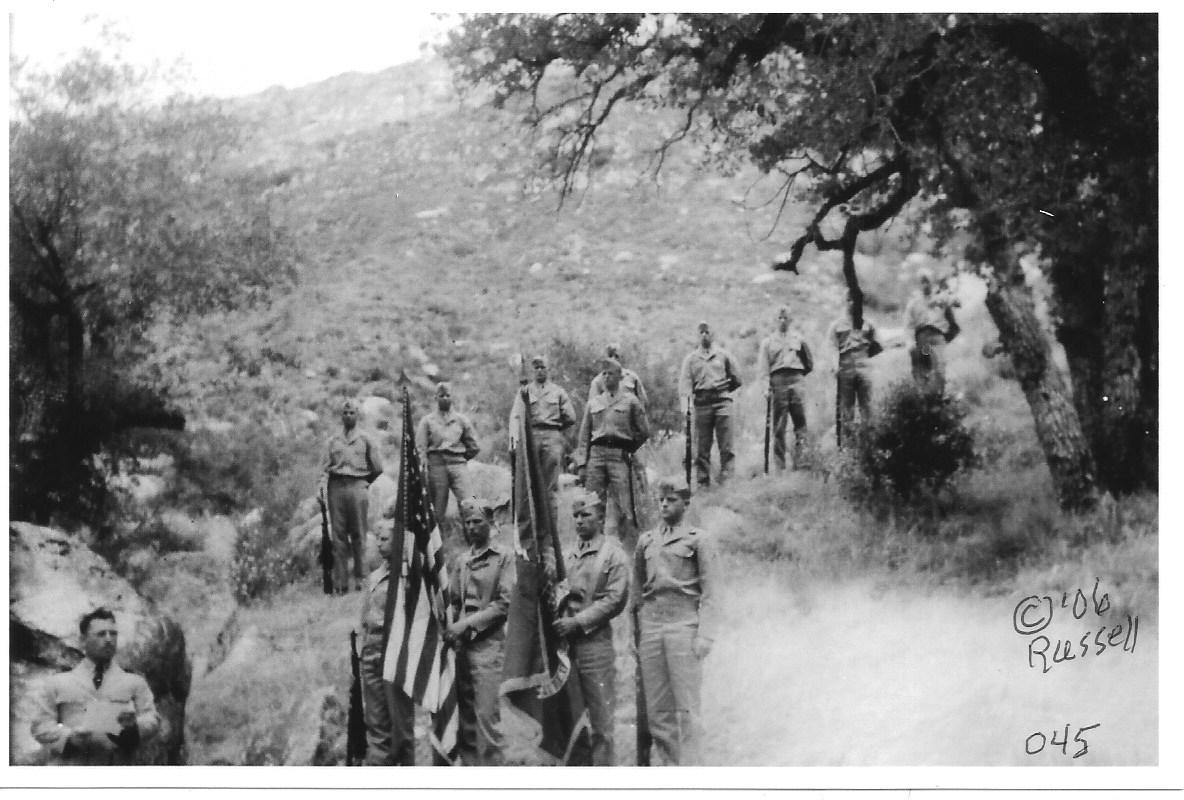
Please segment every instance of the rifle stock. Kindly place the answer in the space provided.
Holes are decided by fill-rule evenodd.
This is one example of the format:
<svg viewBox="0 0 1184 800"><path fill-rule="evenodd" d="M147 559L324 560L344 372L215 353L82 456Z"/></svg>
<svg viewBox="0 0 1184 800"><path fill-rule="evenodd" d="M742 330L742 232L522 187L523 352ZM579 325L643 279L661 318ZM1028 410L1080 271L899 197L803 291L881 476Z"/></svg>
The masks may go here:
<svg viewBox="0 0 1184 800"><path fill-rule="evenodd" d="M350 630L350 657L352 678L350 692L347 731L347 764L353 766L360 765L364 760L367 748L365 719L362 704L362 692L360 670L360 660L357 650L357 632Z"/></svg>
<svg viewBox="0 0 1184 800"><path fill-rule="evenodd" d="M634 648L635 674L636 724L637 739L636 744L636 762L638 766L650 766L650 751L652 744L652 738L648 723L648 712L645 697L640 649L640 616L636 606L632 613Z"/></svg>
<svg viewBox="0 0 1184 800"><path fill-rule="evenodd" d="M763 462L765 475L769 475L769 461L771 426L772 406L772 396L771 391L766 397L766 408L764 438L764 457Z"/></svg>
<svg viewBox="0 0 1184 800"><path fill-rule="evenodd" d="M318 493L318 503L321 514L321 541L319 557L319 562L322 568L322 578L323 590L325 594L332 594L334 590L333 580L334 556L331 529L326 499Z"/></svg>

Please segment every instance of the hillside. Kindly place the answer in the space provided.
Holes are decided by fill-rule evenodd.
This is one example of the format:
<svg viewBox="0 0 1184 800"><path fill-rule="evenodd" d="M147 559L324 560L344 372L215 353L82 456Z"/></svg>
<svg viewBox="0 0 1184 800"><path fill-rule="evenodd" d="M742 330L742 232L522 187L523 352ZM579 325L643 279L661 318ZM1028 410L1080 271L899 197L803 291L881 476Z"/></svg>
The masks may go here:
<svg viewBox="0 0 1184 800"><path fill-rule="evenodd" d="M1037 708L1051 719L1116 676L1112 663L1045 687L1030 680L1017 645L999 633L1019 595L1072 590L1102 577L1121 607L1143 615L1149 631L1157 615L1157 497L1130 498L1081 518L1058 512L1026 404L1003 358L984 359L981 348L995 338L976 279L959 279L963 333L950 347L950 389L966 401L984 463L943 507L924 514L899 509L878 516L851 505L835 478L833 357L821 339L844 305L838 256L808 251L797 275L769 271L812 210L793 201L780 211L776 185L743 170L731 177L702 171L690 146L672 151L657 180L647 176L647 144L668 120L634 110L624 114L600 147L590 187L564 203L535 170L536 154L514 115L456 95L441 64L425 60L372 75L347 75L292 91L275 89L234 103L253 133L243 157L270 174L269 203L304 253L297 286L254 313L210 316L179 329L162 324L146 370L159 369L188 419L169 503L253 520L241 527L239 549L278 563L272 585L244 609L244 627L256 630L249 660L194 691L195 759L263 764L283 757L275 710L312 686L343 696L345 633L356 610L350 601L318 597L307 553L288 553L286 534L313 488L322 443L336 425L336 405L346 396L397 398L402 384L411 389L416 415L427 410L433 380L452 379L458 408L474 417L486 462L504 461L505 421L517 379L516 355L545 350L556 360L556 377L581 402L588 372L605 342L622 341L626 365L639 370L657 401L651 413L661 433L644 455L653 472L677 471L682 453L672 384L700 319L712 321L719 342L738 358L746 384L738 396L737 482L695 497L695 518L725 543L728 631L723 653L762 653L748 683L735 681L726 657L707 668L708 711L722 721L710 759L730 764L1026 764L1021 745ZM753 373L757 344L785 304L814 348L821 367L806 381L807 413L822 469L783 477L760 477L763 396ZM873 320L889 345L900 343L901 310L918 267L938 265L899 220L877 235L864 236L857 261ZM1101 708L1116 733L1098 763L1149 763L1155 754L1155 634L1150 632L1131 680ZM982 707L960 695L967 688L1017 710L955 747L957 731L969 729ZM876 393L910 374L905 349L892 346L873 362ZM630 748L631 664L619 653L618 753ZM367 421L393 456L400 419L389 410ZM899 723L904 733L891 748L865 726L862 708L885 729ZM905 646L936 631L942 640L928 663ZM834 724L862 730L854 744L833 732ZM837 718L820 697L848 696ZM233 712L241 728L222 732L217 722ZM861 641L884 662L873 663L852 648ZM802 678L786 684L778 664ZM339 742L318 756L333 763Z"/></svg>

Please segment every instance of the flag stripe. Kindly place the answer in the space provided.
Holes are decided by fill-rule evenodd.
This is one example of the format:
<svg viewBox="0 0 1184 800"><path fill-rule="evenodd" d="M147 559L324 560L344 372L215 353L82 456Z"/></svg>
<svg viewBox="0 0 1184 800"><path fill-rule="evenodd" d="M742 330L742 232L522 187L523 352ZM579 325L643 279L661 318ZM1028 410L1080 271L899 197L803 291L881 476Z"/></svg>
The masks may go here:
<svg viewBox="0 0 1184 800"><path fill-rule="evenodd" d="M396 521L399 530L398 541L410 536L411 552L408 556L407 573L400 584L393 584L387 604L387 644L384 652L383 677L432 714L431 744L443 758L450 761L457 742L458 722L453 654L443 643L443 627L448 599L442 537L435 521L414 442L409 394L404 389L402 453ZM402 574L402 550L391 555L400 559L392 568Z"/></svg>

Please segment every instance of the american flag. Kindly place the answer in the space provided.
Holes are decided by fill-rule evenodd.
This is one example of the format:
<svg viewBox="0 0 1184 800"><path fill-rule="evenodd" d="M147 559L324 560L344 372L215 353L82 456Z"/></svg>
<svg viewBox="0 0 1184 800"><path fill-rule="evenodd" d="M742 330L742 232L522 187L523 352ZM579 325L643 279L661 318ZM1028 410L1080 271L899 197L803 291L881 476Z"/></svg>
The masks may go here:
<svg viewBox="0 0 1184 800"><path fill-rule="evenodd" d="M404 388L401 463L395 514L395 527L391 558L391 583L385 610L385 637L383 677L432 714L432 746L440 757L449 761L453 759L457 741L458 718L454 654L443 642L447 616L447 573L441 534L435 519L414 440L409 393ZM407 561L405 573L402 566L405 552Z"/></svg>

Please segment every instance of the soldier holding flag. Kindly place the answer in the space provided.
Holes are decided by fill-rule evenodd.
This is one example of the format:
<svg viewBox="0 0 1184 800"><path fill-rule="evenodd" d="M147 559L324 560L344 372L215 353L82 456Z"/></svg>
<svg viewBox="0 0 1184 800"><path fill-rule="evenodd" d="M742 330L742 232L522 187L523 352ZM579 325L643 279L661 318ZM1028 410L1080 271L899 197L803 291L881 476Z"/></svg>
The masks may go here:
<svg viewBox="0 0 1184 800"><path fill-rule="evenodd" d="M426 709L432 720L430 740L438 761L449 762L453 758L457 737L457 703L454 652L445 645L448 608L448 579L441 534L434 515L414 437L409 393L403 388L403 425L398 490L393 509L393 543L390 552L403 555L397 566L392 561L383 619L382 679L397 696L401 692L409 701ZM411 753L407 752L398 763L410 763Z"/></svg>
<svg viewBox="0 0 1184 800"><path fill-rule="evenodd" d="M580 491L573 500L572 512L579 541L577 547L567 558L569 590L566 615L553 622L554 631L568 640L573 660L574 672L579 681L591 728L591 763L595 766L614 765L613 723L616 695L616 666L611 620L624 610L628 598L629 560L621 546L604 535L603 500L591 491Z"/></svg>
<svg viewBox="0 0 1184 800"><path fill-rule="evenodd" d="M471 498L461 503L461 515L469 551L463 554L450 584L451 622L444 634L446 642L457 651L458 753L463 764L491 766L502 764L499 689L504 658L504 626L510 605L511 591L514 582L512 552L491 539L492 505L485 500Z"/></svg>
<svg viewBox="0 0 1184 800"><path fill-rule="evenodd" d="M393 528L393 509L387 509L377 531L377 549L382 562L367 578L361 613L361 637L360 668L363 710L366 730L366 749L365 764L373 766L394 765L414 765L414 705L405 692L382 680L382 668L384 637L384 615L390 583Z"/></svg>

